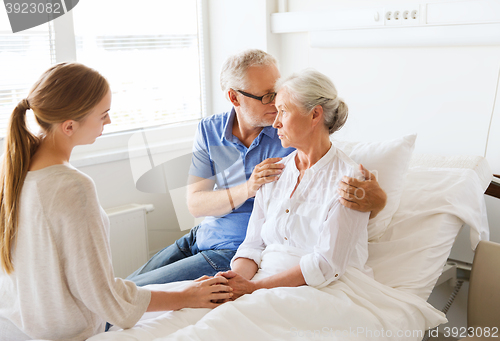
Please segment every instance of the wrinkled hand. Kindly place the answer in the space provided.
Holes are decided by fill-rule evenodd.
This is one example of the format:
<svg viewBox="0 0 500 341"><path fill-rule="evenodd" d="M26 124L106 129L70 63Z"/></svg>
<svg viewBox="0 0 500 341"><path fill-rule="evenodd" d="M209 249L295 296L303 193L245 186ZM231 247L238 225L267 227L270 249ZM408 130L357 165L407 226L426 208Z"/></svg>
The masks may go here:
<svg viewBox="0 0 500 341"><path fill-rule="evenodd" d="M232 270L225 272L220 272L215 275L215 277L222 277L228 279L228 284L232 289L233 297L232 295L231 300L234 300L246 294L250 294L257 289L256 288L254 282L248 280Z"/></svg>
<svg viewBox="0 0 500 341"><path fill-rule="evenodd" d="M259 188L264 184L278 180L279 176L282 172L282 170L285 166L282 164L275 163L283 158L269 158L256 165L247 183L248 193L250 198L255 196Z"/></svg>
<svg viewBox="0 0 500 341"><path fill-rule="evenodd" d="M387 199L387 194L383 191L374 175L360 164L359 169L363 174L365 178L365 181L360 181L356 179L345 176L339 184L340 203L346 207L363 212L371 212L370 219L376 217L381 210L385 207Z"/></svg>
<svg viewBox="0 0 500 341"><path fill-rule="evenodd" d="M223 276L215 277L203 276L193 281L188 287L183 290L187 307L192 308L214 308L230 300L233 295L231 287L228 284L228 280Z"/></svg>

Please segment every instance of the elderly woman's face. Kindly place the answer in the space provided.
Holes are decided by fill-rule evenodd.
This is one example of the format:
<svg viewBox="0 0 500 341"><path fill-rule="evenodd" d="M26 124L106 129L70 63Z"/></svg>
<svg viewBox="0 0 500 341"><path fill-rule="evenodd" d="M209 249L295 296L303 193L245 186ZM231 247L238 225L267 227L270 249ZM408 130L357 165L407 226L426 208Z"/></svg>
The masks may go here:
<svg viewBox="0 0 500 341"><path fill-rule="evenodd" d="M276 97L276 105L278 112L273 125L278 131L278 135L284 148L291 147L299 148L301 146L307 143L310 131L311 121L310 115L306 114L304 110L295 105L291 100L287 90L280 90Z"/></svg>

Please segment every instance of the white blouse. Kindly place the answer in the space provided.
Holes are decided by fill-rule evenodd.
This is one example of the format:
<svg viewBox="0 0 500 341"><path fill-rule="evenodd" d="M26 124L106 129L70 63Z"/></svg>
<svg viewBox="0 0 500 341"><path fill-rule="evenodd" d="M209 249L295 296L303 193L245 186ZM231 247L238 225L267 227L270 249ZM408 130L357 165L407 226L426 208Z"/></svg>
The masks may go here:
<svg viewBox="0 0 500 341"><path fill-rule="evenodd" d="M260 267L262 253L267 246L278 244L304 250L303 255L300 259L300 268L307 284L314 287L322 287L337 279L344 273L347 266L355 267L369 274L371 270L365 266L368 255L367 228L369 213L356 211L345 207L339 202L338 185L343 176L355 177L360 175L357 164L341 151L332 145L330 149L321 159L305 172L293 196L290 198L300 173L296 166L295 158L298 151L292 153L281 161L286 165L278 181L264 185L257 193L245 240L238 249L232 261L240 257L251 259Z"/></svg>

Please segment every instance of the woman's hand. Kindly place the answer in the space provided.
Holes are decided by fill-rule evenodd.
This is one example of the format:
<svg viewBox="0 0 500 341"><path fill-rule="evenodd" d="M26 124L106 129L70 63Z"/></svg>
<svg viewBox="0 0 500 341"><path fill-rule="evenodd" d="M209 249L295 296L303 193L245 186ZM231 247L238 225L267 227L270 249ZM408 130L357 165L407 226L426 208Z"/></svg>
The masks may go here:
<svg viewBox="0 0 500 341"><path fill-rule="evenodd" d="M185 302L185 306L189 308L214 308L230 300L233 295L231 287L227 285L229 281L224 276L214 277L204 276L195 280L186 288L182 292Z"/></svg>
<svg viewBox="0 0 500 341"><path fill-rule="evenodd" d="M215 278L219 278L222 277L228 279L228 284L232 289L232 296L231 300L234 300L246 294L250 294L257 290L255 283L243 277L235 272L230 270L226 272L221 272L216 274Z"/></svg>
<svg viewBox="0 0 500 341"><path fill-rule="evenodd" d="M387 199L387 194L383 191L374 175L360 164L359 169L363 174L365 178L365 181L360 181L354 178L344 176L339 185L340 203L346 207L363 212L371 212L370 219L376 217L381 210L385 207Z"/></svg>

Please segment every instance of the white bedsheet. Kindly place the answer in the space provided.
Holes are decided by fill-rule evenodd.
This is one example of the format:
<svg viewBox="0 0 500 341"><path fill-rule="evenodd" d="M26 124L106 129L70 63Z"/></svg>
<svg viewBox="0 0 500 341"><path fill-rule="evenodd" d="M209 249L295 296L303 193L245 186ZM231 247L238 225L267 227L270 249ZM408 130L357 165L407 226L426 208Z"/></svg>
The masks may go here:
<svg viewBox="0 0 500 341"><path fill-rule="evenodd" d="M447 321L445 316L416 295L399 291L378 282L369 276L354 268L348 268L345 274L337 281L320 290L306 286L290 288L263 289L212 310L206 309L184 309L180 311L168 312L154 318L143 320L134 328L127 330L100 334L88 340L267 340L319 339L338 340L422 340L424 330L434 327ZM293 264L298 264L300 257L281 246L264 254L262 268L256 276L265 276L279 272ZM155 285L154 289L172 290L186 283Z"/></svg>

